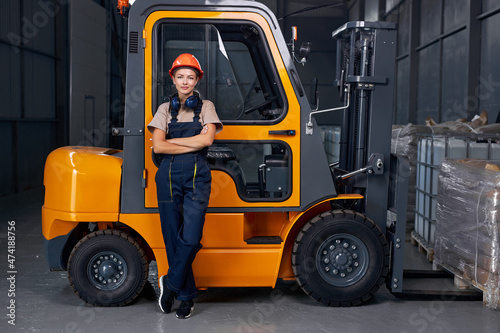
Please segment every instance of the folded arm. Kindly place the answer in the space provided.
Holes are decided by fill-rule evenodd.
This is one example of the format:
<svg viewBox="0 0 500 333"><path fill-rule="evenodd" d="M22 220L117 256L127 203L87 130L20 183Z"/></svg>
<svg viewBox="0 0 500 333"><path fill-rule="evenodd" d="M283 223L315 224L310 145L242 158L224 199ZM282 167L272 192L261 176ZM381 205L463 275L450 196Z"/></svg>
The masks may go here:
<svg viewBox="0 0 500 333"><path fill-rule="evenodd" d="M166 139L164 130L156 128L153 133L153 149L155 153L170 154L180 154L194 152L202 149L212 144L214 140L216 128L215 124L206 124L201 133L195 136L183 138Z"/></svg>

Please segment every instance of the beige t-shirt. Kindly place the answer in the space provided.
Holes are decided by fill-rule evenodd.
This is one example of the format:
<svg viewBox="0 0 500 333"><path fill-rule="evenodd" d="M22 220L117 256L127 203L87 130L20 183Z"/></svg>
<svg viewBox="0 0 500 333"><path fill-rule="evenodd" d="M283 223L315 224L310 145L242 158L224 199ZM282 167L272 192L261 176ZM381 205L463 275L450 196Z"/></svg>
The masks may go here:
<svg viewBox="0 0 500 333"><path fill-rule="evenodd" d="M152 120L147 126L148 130L152 133L155 128L161 129L166 133L168 133L167 125L171 119L171 115L169 110L170 106L169 102L160 105L155 115ZM214 104L208 100L203 100L203 103L200 115L200 119L202 126L212 123L216 125L216 133L218 133L222 130L223 126L216 112ZM178 122L193 122L194 111L185 107L182 104L177 117Z"/></svg>

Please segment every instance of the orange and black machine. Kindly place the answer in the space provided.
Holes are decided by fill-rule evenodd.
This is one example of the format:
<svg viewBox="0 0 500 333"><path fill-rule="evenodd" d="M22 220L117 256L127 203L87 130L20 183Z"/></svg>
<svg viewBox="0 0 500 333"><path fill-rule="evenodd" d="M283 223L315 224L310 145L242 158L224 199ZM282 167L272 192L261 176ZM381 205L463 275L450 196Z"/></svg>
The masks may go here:
<svg viewBox="0 0 500 333"><path fill-rule="evenodd" d="M197 88L201 96L213 102L224 125L208 154L212 173L212 190L202 241L203 247L192 265L199 288L261 286L274 287L278 280L295 280L312 298L331 306L349 306L364 303L386 282L393 293L402 291L403 256L406 209L406 161L391 156L390 149L396 45L395 24L382 22L349 22L332 33L338 49L336 88L340 93L342 107L312 111L295 67L296 53L290 51L273 13L261 3L253 1L138 0L130 7L127 1L119 1L119 11L129 17L124 128L113 128L113 134L123 136L123 149L75 146L58 148L47 157L44 181L46 191L42 219L47 259L52 270L67 270L71 286L79 297L92 305L119 306L133 302L146 284L150 261L157 261L158 276L166 274L168 266L159 220L154 177L158 167L152 153L152 135L146 128L158 108L173 92L168 70L174 58L186 51L198 58L206 75ZM315 115L328 112L341 112L340 160L329 163ZM395 209L397 218L388 222L387 211Z"/></svg>

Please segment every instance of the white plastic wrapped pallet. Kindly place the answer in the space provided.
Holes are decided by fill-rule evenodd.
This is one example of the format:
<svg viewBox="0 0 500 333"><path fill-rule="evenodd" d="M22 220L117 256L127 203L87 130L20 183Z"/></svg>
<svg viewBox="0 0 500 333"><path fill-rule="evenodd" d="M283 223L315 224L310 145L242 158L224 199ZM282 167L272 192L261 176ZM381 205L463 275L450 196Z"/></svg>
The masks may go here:
<svg viewBox="0 0 500 333"><path fill-rule="evenodd" d="M488 160L500 160L500 137L493 135L481 135L473 133L446 133L445 135L427 134L419 136L417 161L415 217L415 231L432 247L434 243L434 239L436 215L437 203L438 175L441 167L441 162L444 158L453 159L472 158Z"/></svg>
<svg viewBox="0 0 500 333"><path fill-rule="evenodd" d="M485 305L491 308L496 308L500 300L500 218L499 214L500 204L500 172L486 169L486 167L497 165L490 161L468 159L464 160L458 160L444 159L441 165L438 184L437 209L437 214L434 249L434 262L452 272L460 278L468 282L483 291Z"/></svg>

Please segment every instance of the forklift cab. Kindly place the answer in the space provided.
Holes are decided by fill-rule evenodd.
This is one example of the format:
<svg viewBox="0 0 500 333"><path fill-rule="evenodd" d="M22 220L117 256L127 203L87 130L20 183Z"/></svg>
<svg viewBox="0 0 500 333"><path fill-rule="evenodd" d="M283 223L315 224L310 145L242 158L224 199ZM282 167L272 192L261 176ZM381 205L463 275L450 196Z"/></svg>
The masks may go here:
<svg viewBox="0 0 500 333"><path fill-rule="evenodd" d="M243 212L268 207L272 210L278 207L290 207L298 211L304 204L309 205L319 201L317 195L305 202L301 198L301 182L308 179L300 174L322 174L331 179L327 161L322 161L322 154L316 154L320 161L311 171L309 167L301 169L301 138L302 114L306 115L310 111L294 69L284 62L285 57L275 56L288 51L286 45L279 45L280 40L273 37L274 31L265 18L265 13L254 13L255 8L247 8L249 12L197 11L154 11L147 18L143 27L144 67L144 81L137 80L137 84L145 85L145 98L143 107L139 106L137 112L129 112L125 119L126 127L138 120L148 125L160 104L169 99L175 90L168 72L174 59L181 53L189 52L199 60L205 75L196 88L202 98L210 100L215 104L217 113L225 128L217 135L213 146L209 148L208 157L212 170L212 192L208 212L227 211ZM152 135L146 130L144 138L144 165L143 178L144 204L142 209L157 208L156 189L154 178L158 164L152 156L151 141ZM124 175L123 198L127 201L127 193L137 192L136 182L129 178L129 173ZM328 181L322 190L321 198L336 196L333 181ZM314 141L313 150L322 150L321 134L317 133L307 141ZM136 161L129 160L125 151L124 168L140 169ZM137 203L122 205L122 212L131 211L131 205L139 207ZM138 138L126 137L124 141L134 141ZM144 114L143 120L136 117L140 112ZM126 77L141 78L133 74ZM137 55L131 54L132 59Z"/></svg>

